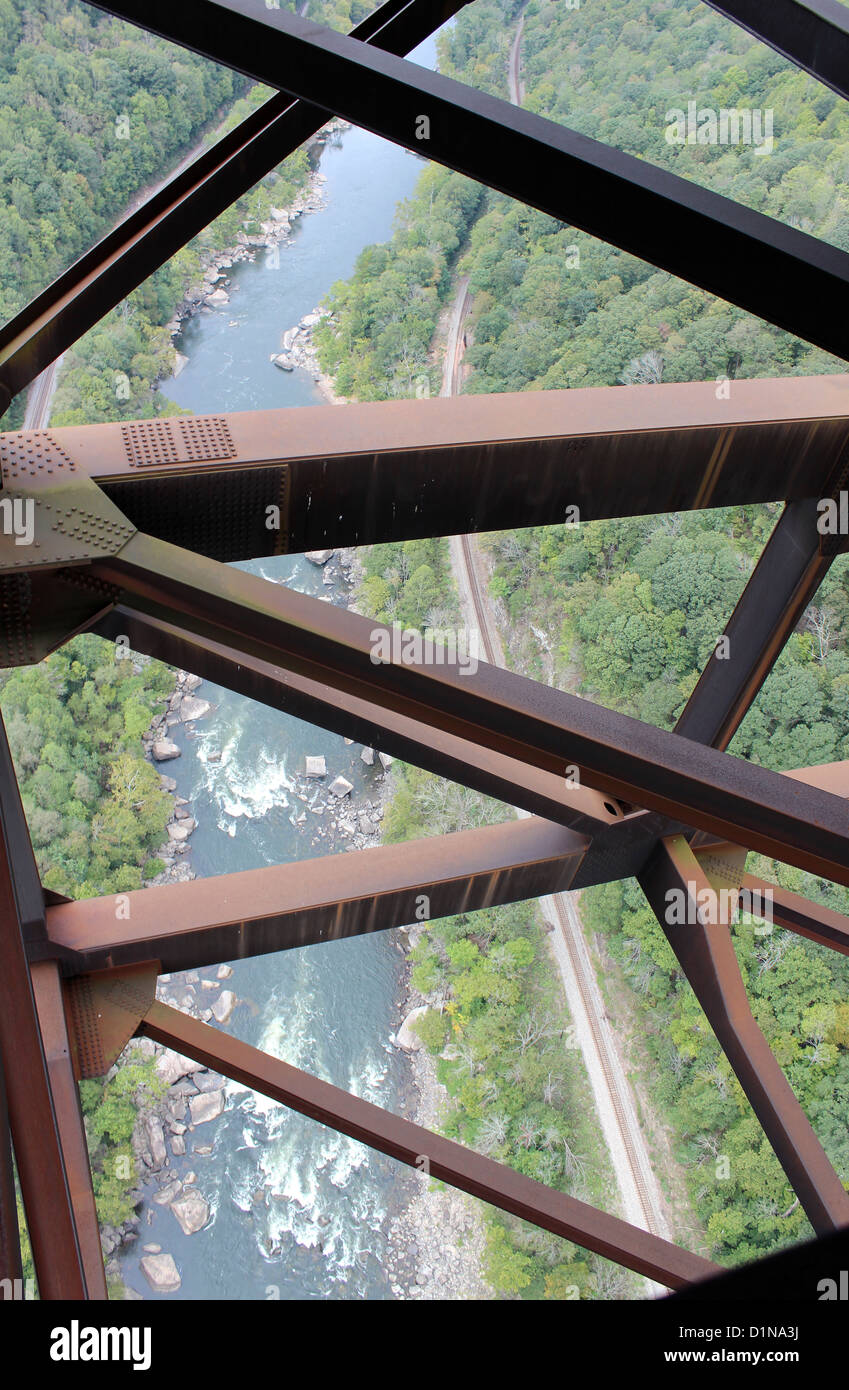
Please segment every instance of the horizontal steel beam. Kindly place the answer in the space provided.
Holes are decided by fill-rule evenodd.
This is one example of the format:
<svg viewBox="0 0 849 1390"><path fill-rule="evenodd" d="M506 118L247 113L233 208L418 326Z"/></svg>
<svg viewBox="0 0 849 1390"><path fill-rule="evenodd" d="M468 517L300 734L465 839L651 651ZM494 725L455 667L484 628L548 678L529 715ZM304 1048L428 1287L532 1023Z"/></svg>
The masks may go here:
<svg viewBox="0 0 849 1390"><path fill-rule="evenodd" d="M454 781L586 835L599 836L625 819L618 803L587 786L567 784L566 778L533 767L488 748L449 734L435 732L431 726L347 693L343 701L333 686L305 678L235 649L198 637L178 625L150 619L120 604L91 630L111 639L125 638L133 651L148 653L242 695ZM622 824L619 852L629 873L643 863L654 839L648 830Z"/></svg>
<svg viewBox="0 0 849 1390"><path fill-rule="evenodd" d="M582 700L481 661L474 675L456 663L448 663L427 643L412 661L391 642L391 630L360 616L138 534L129 540L115 559L96 563L86 572L113 587L113 598L164 622L178 621L205 641L218 642L370 702L560 776L577 766L579 782L630 804L652 810L849 885L849 831L842 799ZM383 661L379 648L381 639L392 648Z"/></svg>
<svg viewBox="0 0 849 1390"><path fill-rule="evenodd" d="M660 843L656 853L638 880L674 952L773 1149L815 1230L823 1234L849 1224L849 1198L752 1014L727 922L705 915L712 887L698 860L682 837L672 837Z"/></svg>
<svg viewBox="0 0 849 1390"><path fill-rule="evenodd" d="M578 512L582 520L825 496L849 449L849 376L734 382L730 399L717 399L715 382L600 388L297 408L68 427L0 435L0 453L8 486L33 449L49 441L81 472L93 478L138 529L220 560L394 540L555 524Z"/></svg>
<svg viewBox="0 0 849 1390"><path fill-rule="evenodd" d="M331 113L283 95L273 97L197 158L119 224L22 311L0 329L0 415L5 410L9 397L24 389L35 377L152 273L272 169L320 129ZM469 0L389 0L354 29L351 36L398 54L407 53Z"/></svg>
<svg viewBox="0 0 849 1390"><path fill-rule="evenodd" d="M777 925L844 954L849 955L849 918L840 913L749 873L743 875L742 886L748 896L744 907L755 916L764 918L764 912L769 911L769 920Z"/></svg>
<svg viewBox="0 0 849 1390"><path fill-rule="evenodd" d="M261 11L253 0L228 0L227 4L188 0L176 7L167 0L98 0L99 7L291 94L326 107L357 124L634 254L839 356L849 356L849 254L680 177L515 106L357 42L282 9ZM658 148L664 130L657 124Z"/></svg>
<svg viewBox="0 0 849 1390"><path fill-rule="evenodd" d="M849 17L846 6L835 0L705 0L711 7L740 26L843 97L849 97Z"/></svg>
<svg viewBox="0 0 849 1390"><path fill-rule="evenodd" d="M114 896L67 903L46 910L50 940L76 953L75 964L64 973L85 974L156 959L166 973L408 925L424 918L433 919L568 889L588 841L550 822L528 819L394 845L383 846L127 893L127 915L116 921Z"/></svg>
<svg viewBox="0 0 849 1390"><path fill-rule="evenodd" d="M139 1026L141 1033L325 1125L420 1171L426 1158L430 1177L444 1182L672 1288L679 1288L719 1272L716 1265L543 1184L316 1078L157 1001Z"/></svg>

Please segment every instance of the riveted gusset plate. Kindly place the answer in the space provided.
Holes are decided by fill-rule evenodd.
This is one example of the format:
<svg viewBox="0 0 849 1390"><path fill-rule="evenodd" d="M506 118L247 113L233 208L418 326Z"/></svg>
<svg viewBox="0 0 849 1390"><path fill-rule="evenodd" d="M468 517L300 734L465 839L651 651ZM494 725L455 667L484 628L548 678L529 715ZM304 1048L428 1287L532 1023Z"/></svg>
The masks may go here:
<svg viewBox="0 0 849 1390"><path fill-rule="evenodd" d="M85 564L62 569L36 568L27 573L0 573L0 667L16 667L36 664L76 634L89 628L116 600L118 591L89 573Z"/></svg>
<svg viewBox="0 0 849 1390"><path fill-rule="evenodd" d="M154 1000L160 966L157 960L122 969L79 976L64 982L74 1072L78 1080L105 1076L137 1029Z"/></svg>
<svg viewBox="0 0 849 1390"><path fill-rule="evenodd" d="M26 572L49 566L80 564L92 560L114 557L134 533L134 528L120 510L91 479L80 472L71 458L42 431L1 437L3 486L0 496L0 573Z"/></svg>

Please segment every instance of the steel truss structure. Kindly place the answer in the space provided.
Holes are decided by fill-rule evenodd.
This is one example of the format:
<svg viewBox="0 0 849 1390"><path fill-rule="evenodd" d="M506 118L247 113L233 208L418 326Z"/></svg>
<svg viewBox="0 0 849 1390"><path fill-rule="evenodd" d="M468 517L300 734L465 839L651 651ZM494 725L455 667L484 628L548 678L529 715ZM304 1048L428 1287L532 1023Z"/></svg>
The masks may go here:
<svg viewBox="0 0 849 1390"><path fill-rule="evenodd" d="M81 631L116 638L256 699L528 810L530 818L437 838L132 893L129 917L116 919L113 899L71 902L41 888L4 730L0 739L0 1275L21 1276L11 1151L13 1145L42 1298L104 1298L107 1291L76 1080L104 1074L132 1035L146 1035L411 1166L426 1153L434 1176L677 1290L710 1298L726 1285L712 1263L327 1084L154 1000L157 974L395 927L412 919L416 895L426 891L435 917L636 875L818 1237L829 1247L849 1223L849 1198L752 1016L727 924L709 919L704 894L723 886L752 903L767 886L744 872L749 848L849 885L849 763L779 775L728 755L726 747L843 543L818 533L818 499L837 497L849 478L849 376L737 383L725 402L710 382L258 412L2 434L2 497L34 504L35 541L25 552L0 535L0 665L32 664ZM849 356L849 255L678 177L405 61L403 56L460 8L464 0L389 0L347 37L251 0L129 0L99 7L273 86L279 94L167 184L0 331L0 408L193 235L336 114L420 153L418 116L430 116L428 156L648 260L843 357ZM666 733L485 663L463 680L458 666L371 661L372 622L226 567L232 560L274 553L556 523L573 504L586 519L779 500L787 504L728 625L729 659L710 659L674 731ZM849 13L833 0L745 0L713 6L847 97ZM773 885L775 921L813 941L849 955L849 919ZM764 1278L786 1296L812 1297L810 1246L764 1262ZM688 898L688 927L668 926L664 906L672 888ZM761 1265L732 1275L735 1296L754 1296ZM280 530L265 529L267 504L279 506ZM581 786L567 784L565 769L578 766Z"/></svg>

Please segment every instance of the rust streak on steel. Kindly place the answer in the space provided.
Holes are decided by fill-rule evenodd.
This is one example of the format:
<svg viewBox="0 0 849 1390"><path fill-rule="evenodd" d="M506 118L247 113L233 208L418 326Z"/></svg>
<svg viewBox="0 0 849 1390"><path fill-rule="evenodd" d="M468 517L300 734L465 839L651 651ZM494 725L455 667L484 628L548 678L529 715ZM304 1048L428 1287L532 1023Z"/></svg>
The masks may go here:
<svg viewBox="0 0 849 1390"><path fill-rule="evenodd" d="M88 1300L107 1300L107 1292L98 1218L94 1197L84 1125L72 1060L62 986L58 966L53 962L45 961L32 966L32 982L61 1142L63 1159L85 1273Z"/></svg>
<svg viewBox="0 0 849 1390"><path fill-rule="evenodd" d="M764 918L767 911L770 915L768 919L777 925L844 954L849 955L849 918L835 910L814 902L780 886L751 874L743 874L742 885L748 896L742 906L754 916Z"/></svg>
<svg viewBox="0 0 849 1390"><path fill-rule="evenodd" d="M26 1218L40 1294L43 1298L76 1299L87 1297L87 1280L59 1125L62 1107L53 1094L25 950L23 926L44 927L37 917L35 900L41 893L16 782L5 728L0 717L0 979L3 993L0 1011L0 1040L6 1085L8 1111Z"/></svg>
<svg viewBox="0 0 849 1390"><path fill-rule="evenodd" d="M732 441L712 488L711 507L822 495L849 443L849 376L736 382L732 401L716 401L712 382L503 394L256 411L193 418L196 439L187 444L185 419L59 427L49 433L79 468L95 479L140 529L204 552L204 518L177 513L224 505L231 516L231 551L215 558L236 559L267 553L277 538L288 551L550 524L578 505L582 520L689 509L702 504L699 481L717 442L734 425ZM282 539L267 530L264 502L276 503L276 476L288 469L288 529ZM194 487L189 508L177 506L187 486ZM4 436L10 446L28 441L24 433ZM259 499L246 486L258 476ZM401 487L411 506L396 505ZM150 444L142 467L143 444Z"/></svg>
<svg viewBox="0 0 849 1390"><path fill-rule="evenodd" d="M546 821L532 819L495 825L434 838L389 845L127 893L128 917L116 922L113 897L62 904L46 909L50 940L77 953L77 962L66 973L83 974L156 958L165 973L404 925L415 921L418 895L427 894L431 919L559 891L558 884L568 886L588 840Z"/></svg>
<svg viewBox="0 0 849 1390"><path fill-rule="evenodd" d="M485 794L586 834L598 835L624 818L619 804L587 786L567 786L566 779L458 737L434 731L431 727L346 692L344 702L331 686L301 676L220 643L199 639L186 629L148 617L119 605L97 623L95 631L114 640L119 634L128 637L133 650L148 653L241 694L453 780L460 781ZM648 834L628 833L627 839L647 854L652 842Z"/></svg>
<svg viewBox="0 0 849 1390"><path fill-rule="evenodd" d="M173 622L174 614L203 640L219 642L333 687L349 697L368 699L442 731L488 747L561 776L568 765L578 766L581 782L621 800L670 816L696 829L712 831L807 870L849 885L849 831L842 799L767 770L481 661L473 675L431 653L415 664L406 664L395 650L388 661L375 660L375 633L382 630L389 641L393 631L368 619L136 533L113 559L94 562L90 572L120 590L119 598L155 618Z"/></svg>
<svg viewBox="0 0 849 1390"><path fill-rule="evenodd" d="M718 1272L717 1266L670 1243L562 1193L314 1077L157 1001L142 1021L139 1032L303 1114L412 1167L419 1167L423 1155L429 1160L429 1174L487 1202L673 1288L680 1288Z"/></svg>
<svg viewBox="0 0 849 1390"><path fill-rule="evenodd" d="M22 1279L21 1252L14 1173L5 1085L2 1064L0 1060L0 1279Z"/></svg>
<svg viewBox="0 0 849 1390"><path fill-rule="evenodd" d="M849 1197L753 1017L728 927L715 910L710 921L705 911L712 889L703 868L682 836L675 836L661 841L653 858L638 880L792 1186L816 1231L824 1234L849 1224ZM669 892L677 893L686 911L671 915Z"/></svg>

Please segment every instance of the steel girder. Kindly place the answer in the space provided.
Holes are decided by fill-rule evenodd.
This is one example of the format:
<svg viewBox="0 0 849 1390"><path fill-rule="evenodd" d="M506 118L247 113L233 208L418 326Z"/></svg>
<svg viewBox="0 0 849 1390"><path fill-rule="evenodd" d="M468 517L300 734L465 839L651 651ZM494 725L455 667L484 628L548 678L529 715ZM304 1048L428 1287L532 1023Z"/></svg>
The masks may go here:
<svg viewBox="0 0 849 1390"><path fill-rule="evenodd" d="M670 1243L525 1176L508 1167L397 1116L218 1031L158 1001L146 1013L139 1028L143 1034L226 1075L421 1172L425 1160L427 1173L498 1207L676 1289L717 1273L717 1266Z"/></svg>
<svg viewBox="0 0 849 1390"><path fill-rule="evenodd" d="M288 681L301 710L320 710L327 721L334 691L353 690L361 729L390 729L387 736L421 753L429 730L438 729L443 771L452 768L470 784L516 791L517 769L525 761L529 786L515 803L544 805L549 819L580 827L582 838L563 828L536 822L497 827L464 845L454 878L429 850L411 845L385 879L384 906L394 912L421 881L423 867L441 874L436 888L444 911L463 910L457 905L509 899L516 889L549 880L559 884L578 881L574 866L592 882L639 870L647 891L657 899L665 884L700 883L705 875L685 842L667 838L682 827L674 817L682 817L695 847L721 843L734 831L751 846L847 882L849 859L838 797L845 791L845 774L796 774L794 813L786 810L787 781L676 735L661 735L636 723L600 712L526 682L484 669L475 689L461 686L456 672L408 672L396 666L366 669L365 631L346 613L331 621L310 605L266 604L259 591L224 577L227 573L144 536L135 536L97 564L86 554L54 577L90 594L75 610L76 627L90 626L99 617L103 629L127 620L140 633L177 650L208 649L217 671L232 671L244 653L252 667L246 681L259 696L274 704ZM187 33L199 14L216 12L229 51L210 53L259 77L276 62L302 61L300 71L288 66L285 79L306 102L319 97L318 125L331 109L419 151L411 130L424 100L432 119L429 155L598 234L717 293L837 352L845 351L847 338L834 308L845 303L849 257L673 177L523 113L403 63L367 51L364 46L277 11L265 24L248 14L246 5L204 6L197 1L174 16L162 5L149 6L139 21L195 48L198 30ZM839 394L843 383L834 380L831 403L810 432L810 412L782 413L770 438L782 442L779 462L727 465L741 443L737 433L752 423L772 428L775 418L760 421L720 419L716 406L677 399L685 414L675 425L713 428L714 438L697 441L706 451L688 456L673 482L668 467L678 448L668 437L665 458L659 437L642 454L632 438L629 445L650 470L628 493L627 505L634 513L683 506L727 505L749 486L755 493L749 500L765 500L770 483L782 478L773 494L796 502L777 529L770 556L749 585L727 630L732 637L746 634L754 653L720 681L711 669L695 693L685 721L702 741L724 745L747 709L822 572L823 557L814 558L811 540L811 482L828 496L845 480L845 409ZM692 1257L649 1249L631 1229L597 1213L580 1212L563 1194L519 1193L510 1169L490 1174L477 1156L443 1151L444 1142L411 1126L395 1135L392 1116L351 1114L357 1099L338 1093L319 1097L314 1079L282 1074L275 1060L238 1051L244 1046L182 1018L162 1017L162 1006L155 1004L144 1030L157 1030L189 1053L192 1048L226 1074L235 1075L289 1103L410 1162L414 1143L426 1142L431 1153L438 1151L443 1176L507 1208L675 1284L682 1284L707 1272L694 1266ZM263 158L273 165L272 139L282 138L285 103L269 103L252 126L246 125L202 167L198 161L183 184L175 179L135 224L127 220L106 252L104 242L0 335L0 361L9 364L17 390L41 369L64 334L75 335L124 294L154 263L151 241L155 231L173 239L179 197L188 227L229 190L231 198L241 191L234 161L244 154L257 178ZM826 1230L847 1220L845 1195L761 1037L751 1033L730 953L730 939L711 940L703 929L681 944L685 967L715 1023L717 1032L779 1155L817 1227ZM67 1055L60 1023L65 1011L57 1007L57 958L71 977L111 953L147 953L163 935L144 926L135 941L102 931L80 932L80 913L51 902L46 911L58 938L51 941L45 929L44 897L25 873L15 889L7 873L4 918L21 923L37 984L42 1031L48 1044L46 1088L55 1087L65 1128L58 1151L69 1175L81 1173L80 1132L69 1101ZM243 884L237 912L215 912L196 883L185 896L194 914L185 949L204 952L212 938L222 945L236 930L249 948L321 936L330 927L321 921L329 906L316 892L296 910L276 896L285 885L285 873L272 869L262 913L244 913L245 893L256 892L256 884ZM238 472L251 448L238 454L202 450L156 460L137 453L134 463L154 470L135 479L132 453L125 441L124 462L114 477L100 476L113 504L140 507L156 485L174 486L182 473L191 487L208 464L220 479ZM426 533L410 515L392 530L386 505L363 497L359 478L346 494L347 517L331 543L332 522L308 544L341 543L344 536L362 541L385 535L395 539ZM585 515L607 515L597 498L600 481L580 447L572 451L570 482L550 467L523 524L561 519L544 511L560 487L577 488L588 509ZM67 1290L95 1258L89 1187L74 1180L65 1190L65 1209L74 1234L74 1256L62 1276ZM493 489L479 506L480 476L474 476L455 512L462 525L444 529L482 529L508 515L507 525L518 524L510 493ZM429 414L428 430L436 423L436 443L416 465L426 486L430 467L457 463L458 421L472 436L483 434L470 411L463 419L455 409L451 415ZM846 948L842 920L800 900L785 900L778 910L793 928L841 950ZM392 39L397 50L418 31L424 4L384 8L357 32L379 40L379 23L397 23ZM378 497L390 497L405 450L403 437L374 445L367 463L382 472ZM351 893L335 898L337 934L370 929L377 918ZM564 761L580 763L587 785L596 785L579 808L569 804L553 787ZM778 638L751 613L771 591L763 581L771 569L782 574L786 604L772 603L771 612L781 631ZM303 491L296 497L299 511L318 478L303 453L284 462L294 476L300 469ZM595 432L587 428L576 442L623 479L629 468L610 464ZM485 132L494 135L503 175L474 140ZM9 827L15 825L13 792L2 790L8 866ZM569 213L576 195L593 203L592 226ZM573 186L552 194L551 166L575 174ZM282 465L260 432L259 469ZM647 234L639 216L662 209L668 221ZM527 449L509 429L503 436L503 475L510 473L510 440ZM630 428L620 423L609 432L614 456ZM218 582L228 599L207 601L201 586ZM468 461L499 441L472 438ZM287 524L286 543L295 550L307 535ZM793 455L803 439L812 468L801 467ZM114 271L97 278L100 260L114 253ZM100 6L138 19L141 6ZM411 419L384 415L389 428L410 428ZM557 447L566 432L556 420L548 438ZM21 435L12 443L12 469L20 466ZM259 59L249 45L258 33L265 41ZM30 992L29 1037L38 1025ZM473 1173L486 1175L486 1189L470 1185ZM476 873L471 852L479 847L485 858ZM439 121L448 115L456 122L449 136ZM527 161L533 153L546 157L547 167ZM32 587L44 593L44 568ZM715 700L722 705L721 718L708 708ZM90 1295L97 1284L97 1272L88 1279ZM683 239L683 246L674 247L671 231ZM337 464L337 483L348 467ZM32 852L21 840L24 862ZM614 411L626 397L617 391ZM581 504L566 492L566 505ZM318 469L332 466L326 454ZM307 128L306 111L296 117ZM85 948L77 955L71 939ZM278 71L267 78L278 86ZM781 383L790 394L799 388ZM626 231L614 234L620 220ZM279 661L292 669L281 673Z"/></svg>
<svg viewBox="0 0 849 1390"><path fill-rule="evenodd" d="M321 128L331 113L281 94L271 99L164 185L0 330L0 415L6 410L10 398L31 383L38 374L203 228ZM470 0L388 0L352 31L352 37L400 55L412 49Z"/></svg>
<svg viewBox="0 0 849 1390"><path fill-rule="evenodd" d="M836 0L704 0L710 7L730 19L843 97L849 97L849 17L845 6Z"/></svg>
<svg viewBox="0 0 849 1390"><path fill-rule="evenodd" d="M93 479L136 528L219 560L439 535L501 530L558 522L576 506L582 520L710 508L827 496L842 486L849 449L849 377L843 376L734 382L730 400L718 399L714 382L571 390L300 408L24 431L0 436L0 463L7 488L26 478L34 453ZM779 573L800 546L800 522L789 532L789 519L779 533L788 533L779 556L777 537L762 568ZM396 505L401 490L412 506Z"/></svg>
<svg viewBox="0 0 849 1390"><path fill-rule="evenodd" d="M258 11L252 0L188 0L178 8L164 0L98 0L98 7L279 89L326 107L350 121L617 246L842 357L849 356L849 254L659 168L498 99L400 60L283 10ZM429 122L423 139L422 116Z"/></svg>

